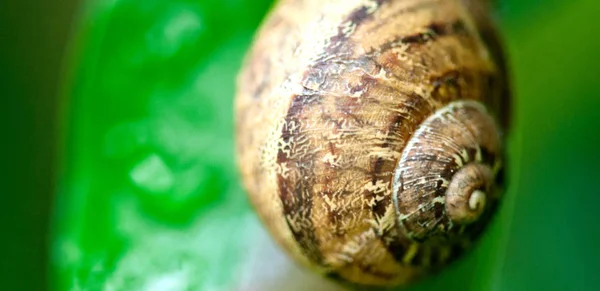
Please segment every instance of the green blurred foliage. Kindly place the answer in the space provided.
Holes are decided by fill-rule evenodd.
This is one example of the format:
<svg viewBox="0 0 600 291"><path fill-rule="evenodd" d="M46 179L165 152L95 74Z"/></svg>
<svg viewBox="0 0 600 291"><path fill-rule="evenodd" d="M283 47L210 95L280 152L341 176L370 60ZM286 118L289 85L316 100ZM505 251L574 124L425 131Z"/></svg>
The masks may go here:
<svg viewBox="0 0 600 291"><path fill-rule="evenodd" d="M295 266L275 246L255 217L240 185L234 162L232 108L236 74L255 31L271 1L104 0L86 2L69 58L71 71L65 81L67 108L63 123L66 139L62 157L63 164L53 217L50 272L55 290L284 290L337 290L338 287ZM600 232L594 221L600 197L594 183L600 159L595 150L600 140L595 112L600 103L596 81L600 40L593 35L599 4L594 0L566 1L527 1L508 0L499 2L498 16L506 40L513 76L515 96L514 127L510 137L510 187L500 213L477 249L450 269L410 288L414 290L600 290L600 280L593 274L600 269L599 255L595 248L600 242Z"/></svg>
<svg viewBox="0 0 600 291"><path fill-rule="evenodd" d="M45 290L48 261L48 241L49 215L55 191L56 156L57 128L56 112L62 64L67 41L70 37L70 26L75 10L74 0L54 1L18 0L1 0L0 5L0 98L2 102L0 118L1 141L0 146L2 171L0 177L2 204L0 215L0 224L2 231L0 242L0 281L4 290Z"/></svg>

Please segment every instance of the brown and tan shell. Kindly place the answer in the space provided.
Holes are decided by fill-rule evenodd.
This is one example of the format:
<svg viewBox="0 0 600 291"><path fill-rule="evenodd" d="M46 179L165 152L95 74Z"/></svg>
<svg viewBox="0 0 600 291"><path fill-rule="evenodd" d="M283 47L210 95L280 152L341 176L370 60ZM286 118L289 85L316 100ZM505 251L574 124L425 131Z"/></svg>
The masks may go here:
<svg viewBox="0 0 600 291"><path fill-rule="evenodd" d="M502 51L489 18L485 1L444 0L283 0L276 5L259 32L239 78L236 102L236 119L238 162L246 189L261 218L281 246L299 262L329 276L358 284L382 286L406 284L451 262L480 235L494 212L501 193L502 143L508 115L508 88Z"/></svg>

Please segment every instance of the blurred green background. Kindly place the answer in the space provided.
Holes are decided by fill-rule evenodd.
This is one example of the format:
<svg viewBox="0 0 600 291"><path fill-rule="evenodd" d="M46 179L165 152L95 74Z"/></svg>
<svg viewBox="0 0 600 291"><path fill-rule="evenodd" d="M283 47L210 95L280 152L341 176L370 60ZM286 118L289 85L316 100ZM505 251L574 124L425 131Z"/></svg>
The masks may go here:
<svg viewBox="0 0 600 291"><path fill-rule="evenodd" d="M337 286L295 266L272 242L252 211L240 185L234 165L232 109L235 77L253 34L272 1L263 0L100 0L77 3L70 0L57 5L22 2L2 2L2 57L2 93L9 102L5 115L7 185L4 218L9 235L2 240L6 257L1 271L7 290L265 290L340 290ZM509 189L501 212L474 252L447 270L405 290L600 290L600 227L596 223L600 194L596 182L600 174L600 120L596 116L600 103L599 69L600 35L600 4L595 0L566 1L499 0L497 14L508 50L515 97L510 147Z"/></svg>

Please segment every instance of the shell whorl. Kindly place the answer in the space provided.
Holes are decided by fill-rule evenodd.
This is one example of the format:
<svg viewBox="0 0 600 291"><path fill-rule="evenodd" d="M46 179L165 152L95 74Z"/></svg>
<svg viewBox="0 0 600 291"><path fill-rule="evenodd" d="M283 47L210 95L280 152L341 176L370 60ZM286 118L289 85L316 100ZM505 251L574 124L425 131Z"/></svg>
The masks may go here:
<svg viewBox="0 0 600 291"><path fill-rule="evenodd" d="M481 104L473 101L456 101L440 109L422 123L408 143L403 152L395 172L393 200L398 217L398 224L406 236L417 241L424 241L431 236L439 236L450 239L464 231L464 227L476 222L486 208L491 206L496 199L493 182L497 170L500 166L499 152L501 144L498 130L494 121Z"/></svg>

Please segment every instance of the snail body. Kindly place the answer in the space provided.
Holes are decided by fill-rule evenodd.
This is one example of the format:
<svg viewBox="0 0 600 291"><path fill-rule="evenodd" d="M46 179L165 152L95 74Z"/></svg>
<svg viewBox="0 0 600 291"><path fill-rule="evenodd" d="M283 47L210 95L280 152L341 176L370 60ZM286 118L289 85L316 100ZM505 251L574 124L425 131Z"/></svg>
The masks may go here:
<svg viewBox="0 0 600 291"><path fill-rule="evenodd" d="M236 135L238 163L249 196L260 217L279 244L298 262L328 276L358 284L382 286L407 284L452 262L479 237L493 214L501 196L502 142L506 123L508 91L502 53L492 26L487 19L483 2L460 0L283 0L278 3L261 28L239 76L236 103Z"/></svg>

